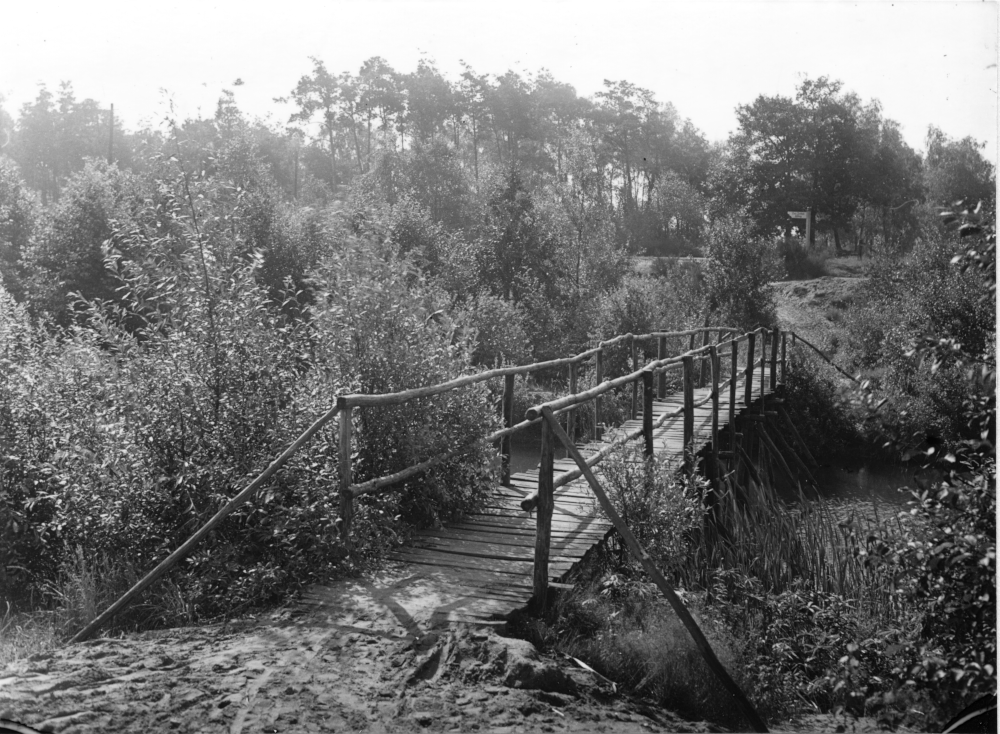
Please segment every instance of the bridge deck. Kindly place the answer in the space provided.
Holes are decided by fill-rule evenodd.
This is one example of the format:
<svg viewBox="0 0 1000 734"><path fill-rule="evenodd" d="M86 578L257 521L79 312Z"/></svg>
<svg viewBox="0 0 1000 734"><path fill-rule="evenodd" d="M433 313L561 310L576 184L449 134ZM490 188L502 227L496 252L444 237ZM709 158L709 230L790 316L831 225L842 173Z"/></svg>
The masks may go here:
<svg viewBox="0 0 1000 734"><path fill-rule="evenodd" d="M431 623L458 621L482 623L499 620L526 604L531 597L535 536L535 517L519 508L520 501L537 489L538 469L513 475L509 487L497 486L487 505L462 520L437 529L418 531L412 544L391 554L391 559L404 564L405 584L420 581L422 601L426 607L428 588L432 589ZM556 490L552 524L549 567L550 579L558 584L584 555L604 539L612 526L599 509L583 477ZM683 443L683 415L669 419L654 431L654 451L658 455L666 454L681 460ZM711 441L712 401L695 409L694 432L698 450ZM682 406L683 395L678 393L654 402L654 420ZM306 596L306 604L323 606L332 596L325 587L314 587ZM720 432L727 424L730 391L726 388L720 391ZM641 427L641 417L607 433L603 440L610 441L623 430L631 431ZM577 467L570 458L555 461L555 477ZM745 408L745 382L741 379L737 384L737 414ZM578 444L585 456L605 445L598 441ZM754 376L753 399L761 397L759 369ZM710 394L710 387L694 390L695 404ZM397 590L404 582L397 581L384 591ZM405 594L392 600L405 607ZM765 395L770 393L769 385L765 385Z"/></svg>

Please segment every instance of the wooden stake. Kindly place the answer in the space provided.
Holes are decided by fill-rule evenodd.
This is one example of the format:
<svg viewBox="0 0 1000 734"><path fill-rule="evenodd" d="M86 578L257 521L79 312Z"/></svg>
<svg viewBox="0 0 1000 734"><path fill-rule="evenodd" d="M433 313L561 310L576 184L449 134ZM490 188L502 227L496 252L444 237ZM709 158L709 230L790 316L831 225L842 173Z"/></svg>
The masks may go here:
<svg viewBox="0 0 1000 734"><path fill-rule="evenodd" d="M643 432L645 448L645 456L652 457L654 453L653 436L653 406L654 376L652 370L647 370L642 373L643 397Z"/></svg>
<svg viewBox="0 0 1000 734"><path fill-rule="evenodd" d="M339 442L339 456L338 460L340 479L340 503L341 539L344 545L349 551L352 547L350 537L350 533L353 520L353 492L351 488L352 480L352 467L351 463L353 408L349 406L342 409L340 421Z"/></svg>
<svg viewBox="0 0 1000 734"><path fill-rule="evenodd" d="M748 407L752 401L752 386L753 380L755 344L756 332L752 332L747 335L748 350L746 359L745 378L745 403Z"/></svg>
<svg viewBox="0 0 1000 734"><path fill-rule="evenodd" d="M602 397L598 395L595 399L595 418L593 432L593 437L595 441L601 439L600 431L600 427L602 420ZM600 385L603 381L603 360L604 352L602 347L597 351L596 358L595 379L596 385Z"/></svg>
<svg viewBox="0 0 1000 734"><path fill-rule="evenodd" d="M683 365L683 402L684 408L683 431L683 443L684 471L690 477L693 473L694 468L691 454L691 445L693 441L694 404L693 394L694 372L693 358L689 356L684 356L682 361Z"/></svg>
<svg viewBox="0 0 1000 734"><path fill-rule="evenodd" d="M554 453L553 426L565 435L555 421L551 409L548 416L554 420L542 422L541 454L538 478L538 491L536 505L536 536L533 581L533 589L536 608L540 612L546 608L548 583L548 565L551 531L551 525L554 503L553 493Z"/></svg>
<svg viewBox="0 0 1000 734"><path fill-rule="evenodd" d="M739 342L737 338L730 341L731 349L731 376L729 388L730 392L728 411L728 425L730 429L730 443L729 450L734 453L736 449L736 435L735 412L737 393L738 358Z"/></svg>
<svg viewBox="0 0 1000 734"><path fill-rule="evenodd" d="M632 387L631 410L630 415L631 419L635 420L638 408L638 381L634 381ZM631 362L631 371L637 371L637 348L634 336L630 334L629 339Z"/></svg>
<svg viewBox="0 0 1000 734"><path fill-rule="evenodd" d="M666 371L661 371L658 376L657 397L662 400L665 396L666 388ZM666 358L667 346L666 336L661 335L658 339L657 352L657 360L662 360Z"/></svg>
<svg viewBox="0 0 1000 734"><path fill-rule="evenodd" d="M745 695L720 662L697 624L669 583L637 540L615 509L581 454L561 429L550 408L544 407L543 414L547 423L582 471L604 512L612 523L630 552L657 586L688 631L710 669L715 673L724 687L732 694L743 714L756 732L768 732L766 726Z"/></svg>
<svg viewBox="0 0 1000 734"><path fill-rule="evenodd" d="M777 381L777 361L780 331L775 330L771 335L771 364L770 387L773 392L776 389Z"/></svg>
<svg viewBox="0 0 1000 734"><path fill-rule="evenodd" d="M510 428L514 423L514 402L515 374L505 375L504 382L504 389L501 408L504 428ZM501 464L501 482L505 487L510 485L511 435L502 437L500 445Z"/></svg>

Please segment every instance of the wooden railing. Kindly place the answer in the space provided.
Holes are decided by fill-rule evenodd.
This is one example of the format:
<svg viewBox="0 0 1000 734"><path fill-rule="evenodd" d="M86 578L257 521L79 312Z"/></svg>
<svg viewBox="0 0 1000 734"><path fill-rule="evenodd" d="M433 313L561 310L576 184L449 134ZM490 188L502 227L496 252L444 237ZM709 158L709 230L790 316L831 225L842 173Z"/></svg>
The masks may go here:
<svg viewBox="0 0 1000 734"><path fill-rule="evenodd" d="M675 332L658 331L646 334L624 334L605 341L574 356L521 366L504 367L460 377L437 385L384 394L353 394L338 396L337 405L340 415L339 459L340 483L340 510L338 519L341 536L349 547L355 499L361 496L398 491L404 481L471 450L477 445L497 442L502 460L501 483L509 483L510 436L542 421L540 413L529 411L523 420L515 422L513 403L516 376L567 367L569 395L550 404L555 415L564 415L567 433L575 437L574 413L582 403L594 400L594 419L591 424L592 438L596 438L603 414L600 397L609 391L632 384L630 418L635 418L638 412L639 387L644 373L654 365L661 371L658 388L661 398L665 390L665 373L672 366L680 366L681 357L666 358L667 339L689 338L688 357L699 360L698 376L691 379L703 383L706 372L705 361L716 347L711 334L720 342L724 334L735 334L737 330L731 327L705 327ZM504 427L449 452L435 456L391 474L354 484L351 460L354 410L369 407L391 407L491 380L504 379L500 411ZM604 381L605 358L607 351L620 345L627 347L632 372L616 379ZM577 394L581 365L594 362L594 379L598 386ZM640 344L655 342L658 359L642 368L638 368ZM652 400L653 390L652 383L642 394ZM560 485L579 477L578 473L574 476L561 478ZM699 349L694 346L699 334L704 342Z"/></svg>
<svg viewBox="0 0 1000 734"><path fill-rule="evenodd" d="M770 387L775 388L778 364L783 381L786 369L786 336L794 333L759 329L737 337L733 327L706 327L683 331L619 335L574 356L527 365L505 367L460 377L440 384L381 395L357 394L337 396L336 405L312 424L256 478L221 508L210 520L106 610L72 638L71 643L86 640L176 564L229 515L252 498L281 467L326 424L336 417L339 423L340 516L337 522L341 539L348 548L356 497L399 490L404 481L486 442L497 442L504 459L501 480L509 483L510 436L541 421L546 409L554 415L565 414L566 433L575 442L573 413L586 403L593 402L592 438L597 438L597 430L603 416L601 399L611 391L632 384L630 418L636 418L641 384L643 405L642 428L622 434L585 461L588 468L596 464L618 446L642 435L647 453L652 453L652 432L670 418L684 413L684 445L689 448L693 435L693 411L697 407L713 401L712 437L713 461L726 454L719 449L719 391L729 386L730 394L728 421L731 447L738 446L734 418L738 373L746 376L745 399L749 403L756 367L760 367L760 381L764 381L767 361L771 364ZM430 458L396 472L354 484L351 460L354 410L377 406L393 406L501 377L504 381L501 410L504 427L457 449ZM529 409L524 419L514 422L513 399L516 377L563 367L568 369L569 395ZM587 473L582 466L555 479L552 475L554 441L543 422L538 492L522 504L527 509L538 508L540 533L551 520L551 491ZM682 369L683 407L653 422L652 400L665 395L667 372ZM615 379L604 380L606 351L620 345L627 347L631 372ZM593 361L595 386L577 393L580 365ZM667 356L668 339L688 338L688 351L672 357ZM656 343L656 358L639 368L639 345ZM693 397L695 385L703 386L709 379L712 384L710 395L695 404ZM722 356L730 356L729 379L721 380ZM797 337L832 365L830 359L812 344ZM747 343L742 369L739 365L740 344ZM690 456L686 455L685 470L694 471ZM759 338L761 357L755 357ZM765 355L769 338L770 360ZM703 344L695 347L699 334ZM542 587L535 589L545 599Z"/></svg>

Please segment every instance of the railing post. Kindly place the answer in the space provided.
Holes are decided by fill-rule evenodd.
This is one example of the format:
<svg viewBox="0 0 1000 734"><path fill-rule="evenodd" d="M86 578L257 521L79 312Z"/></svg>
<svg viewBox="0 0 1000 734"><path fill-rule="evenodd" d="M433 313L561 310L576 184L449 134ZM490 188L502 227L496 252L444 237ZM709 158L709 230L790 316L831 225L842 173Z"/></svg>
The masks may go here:
<svg viewBox="0 0 1000 734"><path fill-rule="evenodd" d="M712 387L712 430L713 464L713 476L717 477L718 473L719 447L719 409L720 361L717 346L714 345L710 347L710 360Z"/></svg>
<svg viewBox="0 0 1000 734"><path fill-rule="evenodd" d="M764 396L766 381L767 345L767 341L769 333L768 330L762 327L760 330L761 336L760 352L761 356L760 376L759 385L762 399Z"/></svg>
<svg viewBox="0 0 1000 734"><path fill-rule="evenodd" d="M645 370L642 374L643 398L643 433L645 446L644 448L646 457L652 457L654 453L653 438L653 410L654 374L652 370Z"/></svg>
<svg viewBox="0 0 1000 734"><path fill-rule="evenodd" d="M777 366L778 344L781 335L780 331L776 330L771 333L771 363L770 386L771 390L774 391L777 384Z"/></svg>
<svg viewBox="0 0 1000 734"><path fill-rule="evenodd" d="M694 410L694 399L693 395L694 371L693 357L687 356L682 358L683 368L683 393L684 407L683 436L684 468L685 472L689 477L693 472L693 459L690 455L690 451L693 440Z"/></svg>
<svg viewBox="0 0 1000 734"><path fill-rule="evenodd" d="M638 382L634 381L632 387L632 392L630 417L633 421L636 418L638 406ZM630 372L636 371L637 367L637 350L634 335L629 334L629 338L631 365Z"/></svg>
<svg viewBox="0 0 1000 734"><path fill-rule="evenodd" d="M705 386L706 380L706 358L703 354L700 360L699 380L698 387L700 388ZM706 346L710 343L710 331L712 330L706 328L703 332L702 348Z"/></svg>
<svg viewBox="0 0 1000 734"><path fill-rule="evenodd" d="M555 442L551 426L543 419L541 423L542 427L541 446L541 457L538 478L538 495L536 507L536 535L533 577L533 590L538 612L545 610L548 584L548 565L553 507L554 503L553 492L554 454Z"/></svg>
<svg viewBox="0 0 1000 734"><path fill-rule="evenodd" d="M733 452L735 458L736 444L735 409L737 398L738 353L739 340L734 338L731 342L731 365L730 392L728 412L728 423L730 431L730 445L729 450Z"/></svg>
<svg viewBox="0 0 1000 734"><path fill-rule="evenodd" d="M666 388L666 370L661 370L658 376L657 385L657 397L662 400L665 396ZM666 336L658 336L657 355L657 360L662 360L666 358L667 346L667 340Z"/></svg>
<svg viewBox="0 0 1000 734"><path fill-rule="evenodd" d="M595 397L594 405L595 415L593 431L593 438L595 441L601 439L600 428L602 417L602 396ZM604 352L603 347L600 347L596 355L595 376L595 384L600 385L603 381L603 368Z"/></svg>
<svg viewBox="0 0 1000 734"><path fill-rule="evenodd" d="M351 549L350 531L353 519L353 494L351 489L352 477L351 455L352 451L352 436L353 406L346 406L341 409L339 420L339 455L338 459L340 480L340 515L341 525L340 530L342 542L347 549Z"/></svg>
<svg viewBox="0 0 1000 734"><path fill-rule="evenodd" d="M504 389L501 407L503 424L505 428L510 428L514 423L514 401L515 373L504 376ZM506 435L501 440L500 452L502 464L501 469L501 483L506 486L510 484L511 444L511 435Z"/></svg>
<svg viewBox="0 0 1000 734"><path fill-rule="evenodd" d="M752 401L752 389L754 366L754 360L756 332L751 332L747 335L748 343L745 373L745 403L748 407Z"/></svg>
<svg viewBox="0 0 1000 734"><path fill-rule="evenodd" d="M566 413L566 431L572 441L576 442L575 427L575 408L570 408ZM569 393L574 396L577 392L577 366L576 362L570 362L568 366L569 372Z"/></svg>
<svg viewBox="0 0 1000 734"><path fill-rule="evenodd" d="M781 380L782 384L786 383L787 372L786 365L786 356L787 334L786 332L782 332L781 339Z"/></svg>

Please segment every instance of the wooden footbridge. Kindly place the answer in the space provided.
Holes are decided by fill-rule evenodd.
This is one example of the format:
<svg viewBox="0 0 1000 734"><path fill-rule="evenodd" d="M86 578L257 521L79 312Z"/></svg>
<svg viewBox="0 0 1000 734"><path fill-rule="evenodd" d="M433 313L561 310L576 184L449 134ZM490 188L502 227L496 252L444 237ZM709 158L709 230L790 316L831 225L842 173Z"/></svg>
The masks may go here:
<svg viewBox="0 0 1000 734"><path fill-rule="evenodd" d="M496 443L502 459L501 477L485 504L458 522L418 532L412 544L395 552L392 558L417 571L412 575L434 583L439 604L433 616L438 621L484 621L501 619L530 602L543 609L550 587L562 585L577 563L614 530L660 588L724 684L734 693L757 730L764 726L717 660L689 613L620 518L592 469L613 451L639 439L645 456L664 455L674 458L687 474L694 473L699 455L706 475L714 484L727 465L746 455L736 418L762 419L769 396L785 378L788 342L800 342L833 364L820 350L794 333L762 328L742 335L730 327L708 327L685 331L620 335L572 357L521 366L511 366L467 375L439 384L388 394L338 395L336 405L307 429L255 479L216 513L207 523L70 641L86 640L179 561L230 514L254 496L293 455L335 417L339 427L338 455L340 510L337 525L343 546L350 552L355 502L367 496L399 491L409 479L456 458L484 442ZM357 410L398 405L502 378L501 415L505 427L450 452L435 456L389 475L356 482L352 467L353 438ZM514 414L515 379L567 369L567 394L529 409L520 421ZM511 436L541 423L541 447L537 470L510 475ZM627 419L618 428L603 430L604 400L631 391ZM605 361L609 357L625 358L627 374L605 380ZM575 414L590 410L589 436L577 436ZM569 458L557 461L556 445L561 444ZM580 376L593 386L579 390Z"/></svg>
<svg viewBox="0 0 1000 734"><path fill-rule="evenodd" d="M640 438L645 454L675 457L687 473L694 473L696 456L701 455L709 478L744 452L735 419L752 407L760 417L766 397L784 380L788 344L802 343L840 371L818 348L791 332L760 329L741 335L731 327L707 327L684 331L620 335L568 358L469 374L444 383L388 394L355 394L338 396L334 407L318 419L248 485L185 542L70 640L75 643L89 638L207 537L227 516L251 499L296 452L336 417L339 427L340 515L336 523L343 543L350 550L355 501L364 496L399 491L407 480L462 455L480 442L496 443L502 459L501 477L488 501L461 521L418 533L413 544L396 552L393 557L437 579L442 590L441 620L475 620L500 619L531 600L544 607L548 588L561 584L576 563L604 539L614 525L619 534L632 535L616 521L617 513L607 502L591 469L616 449ZM392 406L503 378L501 413L505 427L486 436L472 437L470 444L388 475L355 482L351 462L355 413L366 408ZM540 371L568 370L568 394L529 409L521 421L513 413L515 381ZM538 470L510 475L511 435L541 423L541 447ZM603 402L614 393L631 390L629 417L618 429L602 430ZM624 354L627 374L605 380L605 359ZM591 410L590 436L575 436L574 413ZM557 439L572 459L556 460ZM593 387L578 389L581 375L588 377Z"/></svg>
<svg viewBox="0 0 1000 734"><path fill-rule="evenodd" d="M338 454L340 509L337 525L343 545L350 552L355 503L366 496L399 491L409 479L462 455L482 442L496 443L502 459L501 477L485 504L458 522L418 532L412 544L395 552L392 557L418 572L412 575L434 583L439 604L432 617L438 621L483 621L501 619L530 602L543 609L550 586L562 585L576 564L614 529L670 602L712 668L738 701L756 730L767 730L715 656L693 619L617 513L592 469L613 451L639 439L645 455L673 456L686 473L695 473L697 457L701 456L706 475L714 484L727 464L746 456L736 418L763 418L768 397L785 378L789 336L833 363L813 345L790 332L760 329L742 335L728 327L708 327L685 331L619 335L575 356L546 362L501 368L460 377L444 383L388 394L344 394L257 477L190 538L70 641L86 640L187 554L231 513L255 495L296 452L335 417L339 426ZM375 407L395 406L503 378L501 411L504 427L486 436L474 437L463 447L387 475L356 482L351 465L356 412ZM515 380L539 371L568 370L568 394L529 409L520 421L513 415ZM511 435L541 423L541 447L537 470L510 475ZM631 391L627 420L618 428L603 430L604 400ZM605 380L605 364L607 357L625 357L627 374ZM575 414L592 410L588 437L577 436ZM561 444L569 458L557 461L556 445ZM579 390L581 375L593 386Z"/></svg>

